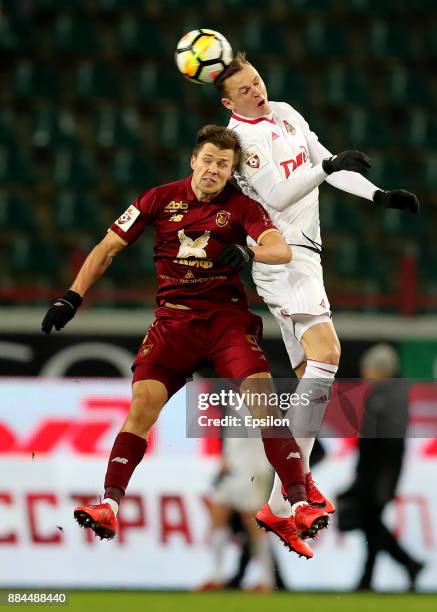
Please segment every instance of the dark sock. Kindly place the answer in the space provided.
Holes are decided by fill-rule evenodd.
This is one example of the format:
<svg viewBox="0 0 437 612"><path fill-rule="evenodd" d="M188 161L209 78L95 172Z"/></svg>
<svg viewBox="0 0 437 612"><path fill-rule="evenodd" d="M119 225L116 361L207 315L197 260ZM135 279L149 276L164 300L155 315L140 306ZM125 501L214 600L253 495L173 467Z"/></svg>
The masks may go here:
<svg viewBox="0 0 437 612"><path fill-rule="evenodd" d="M104 484L105 490L105 498L109 497L120 503L120 499L124 495L130 479L135 469L142 459L147 447L147 441L138 435L127 432L122 432L117 435L110 455Z"/></svg>
<svg viewBox="0 0 437 612"><path fill-rule="evenodd" d="M268 460L277 473L284 487L287 492L289 501L291 505L299 501L307 501L305 486L304 470L299 448L287 427L267 427L262 430L262 438L266 456Z"/></svg>

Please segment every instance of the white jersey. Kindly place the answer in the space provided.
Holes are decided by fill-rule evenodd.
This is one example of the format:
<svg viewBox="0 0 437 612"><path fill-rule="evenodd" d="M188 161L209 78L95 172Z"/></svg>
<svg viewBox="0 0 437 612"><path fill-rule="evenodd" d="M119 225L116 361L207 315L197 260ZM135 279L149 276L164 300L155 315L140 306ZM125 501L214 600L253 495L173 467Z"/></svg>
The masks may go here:
<svg viewBox="0 0 437 612"><path fill-rule="evenodd" d="M300 341L304 332L312 326L329 320L330 306L324 286L320 255L321 247L319 212L319 185L324 181L337 188L372 201L376 187L359 173L347 171L335 172L328 176L322 168L323 160L332 156L331 152L322 145L303 117L287 103L270 102L271 112L264 117L253 119L232 114L228 127L238 134L242 147L242 159L235 177L241 189L245 194L258 201L268 212L288 244L292 246L293 258L290 263L281 265L253 264L252 273L259 294L267 305L280 327L293 368L297 367L306 357Z"/></svg>
<svg viewBox="0 0 437 612"><path fill-rule="evenodd" d="M313 165L310 154L311 146L318 141L317 135L311 131L303 117L287 103L270 102L272 113L259 119L249 119L232 114L228 127L236 132L240 139L243 151L241 165L235 177L240 187L245 194L258 201L266 208L275 224L289 244L298 244L312 246L321 244L319 214L318 184L327 176L319 164L317 169ZM277 205L272 187L283 181L300 181L309 170L314 175L304 184L301 197L288 206Z"/></svg>

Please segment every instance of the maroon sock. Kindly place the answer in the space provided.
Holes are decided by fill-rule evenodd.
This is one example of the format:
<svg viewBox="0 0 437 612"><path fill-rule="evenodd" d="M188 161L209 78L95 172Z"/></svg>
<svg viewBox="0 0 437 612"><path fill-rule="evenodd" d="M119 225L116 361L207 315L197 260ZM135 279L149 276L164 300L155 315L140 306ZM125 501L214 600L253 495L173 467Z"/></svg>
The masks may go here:
<svg viewBox="0 0 437 612"><path fill-rule="evenodd" d="M121 498L124 494L130 479L135 469L142 459L147 447L147 441L138 435L127 432L120 432L116 438L110 456L104 484L105 490L105 496L115 500L119 504Z"/></svg>
<svg viewBox="0 0 437 612"><path fill-rule="evenodd" d="M262 438L266 455L268 460L277 473L287 493L290 504L307 500L305 486L304 470L299 447L286 426L282 427L269 427L262 429Z"/></svg>

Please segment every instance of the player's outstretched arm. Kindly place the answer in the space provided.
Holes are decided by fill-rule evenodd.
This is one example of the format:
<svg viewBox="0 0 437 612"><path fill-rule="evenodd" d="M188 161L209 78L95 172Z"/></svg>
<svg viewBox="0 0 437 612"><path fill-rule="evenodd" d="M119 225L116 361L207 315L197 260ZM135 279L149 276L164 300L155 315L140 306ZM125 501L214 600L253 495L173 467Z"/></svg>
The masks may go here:
<svg viewBox="0 0 437 612"><path fill-rule="evenodd" d="M83 300L83 297L87 290L100 278L111 263L114 256L126 246L125 242L110 230L102 241L96 245L87 257L71 287L65 293L61 298L57 299L49 309L44 318L42 324L42 331L48 335L54 327L58 331L62 329L75 315Z"/></svg>
<svg viewBox="0 0 437 612"><path fill-rule="evenodd" d="M419 202L416 196L408 191L402 190L385 191L380 189L359 173L344 170L332 174L326 178L326 182L338 189L374 202L378 206L408 211L412 213L417 213L419 209ZM310 143L309 148L310 157L313 164L321 163L326 158L332 156L331 152L327 149L317 140Z"/></svg>

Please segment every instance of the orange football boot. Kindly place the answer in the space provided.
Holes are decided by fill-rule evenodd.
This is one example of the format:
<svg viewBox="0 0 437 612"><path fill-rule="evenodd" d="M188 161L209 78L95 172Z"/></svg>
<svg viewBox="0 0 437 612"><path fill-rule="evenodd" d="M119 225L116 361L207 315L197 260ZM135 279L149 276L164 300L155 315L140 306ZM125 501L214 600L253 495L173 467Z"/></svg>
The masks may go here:
<svg viewBox="0 0 437 612"><path fill-rule="evenodd" d="M287 518L280 517L273 514L267 502L256 514L256 521L259 527L271 532L275 533L289 550L296 552L299 556L303 556L308 559L313 557L313 552L307 543L299 537L295 522L293 517Z"/></svg>
<svg viewBox="0 0 437 612"><path fill-rule="evenodd" d="M316 537L318 531L328 526L329 522L329 516L323 509L317 508L309 504L299 506L296 510L294 517L296 529L300 538Z"/></svg>
<svg viewBox="0 0 437 612"><path fill-rule="evenodd" d="M116 535L117 527L116 517L111 507L107 502L103 504L80 506L76 507L74 511L74 517L81 527L92 529L100 539L111 539Z"/></svg>
<svg viewBox="0 0 437 612"><path fill-rule="evenodd" d="M310 504L314 506L322 509L329 514L334 513L336 509L335 505L326 497L322 493L318 488L312 477L311 472L305 475L305 485L307 500ZM285 501L288 499L288 494L284 487L282 487L281 491Z"/></svg>
<svg viewBox="0 0 437 612"><path fill-rule="evenodd" d="M310 471L305 477L305 485L307 497L308 502L312 505L322 509L329 514L334 513L336 509L335 505L326 497L321 493L313 479Z"/></svg>

